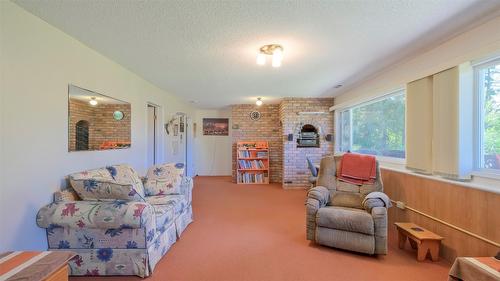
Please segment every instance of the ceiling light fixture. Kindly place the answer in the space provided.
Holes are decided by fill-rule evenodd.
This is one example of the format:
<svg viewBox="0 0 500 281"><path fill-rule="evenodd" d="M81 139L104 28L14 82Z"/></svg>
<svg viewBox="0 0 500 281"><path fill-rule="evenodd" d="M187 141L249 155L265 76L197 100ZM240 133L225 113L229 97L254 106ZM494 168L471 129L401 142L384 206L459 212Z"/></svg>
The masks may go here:
<svg viewBox="0 0 500 281"><path fill-rule="evenodd" d="M263 103L263 102L260 97L258 98L257 99L256 104L257 106L261 106Z"/></svg>
<svg viewBox="0 0 500 281"><path fill-rule="evenodd" d="M275 67L280 67L282 63L283 57L283 48L281 45L275 44L268 44L270 45L266 45L262 46L259 50L259 54L258 52L256 62L259 65L265 65L266 61L266 56L272 56L272 66Z"/></svg>
<svg viewBox="0 0 500 281"><path fill-rule="evenodd" d="M262 53L259 53L257 56L256 64L257 63L259 65L265 65L266 61L266 55Z"/></svg>
<svg viewBox="0 0 500 281"><path fill-rule="evenodd" d="M91 100L89 102L90 105L94 106L98 104L98 103L95 97L91 97Z"/></svg>

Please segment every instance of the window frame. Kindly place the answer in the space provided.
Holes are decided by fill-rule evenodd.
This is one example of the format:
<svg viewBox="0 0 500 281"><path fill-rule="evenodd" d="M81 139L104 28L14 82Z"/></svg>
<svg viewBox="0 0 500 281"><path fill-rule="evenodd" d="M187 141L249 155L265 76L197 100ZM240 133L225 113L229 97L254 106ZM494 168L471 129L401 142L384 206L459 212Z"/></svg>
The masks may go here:
<svg viewBox="0 0 500 281"><path fill-rule="evenodd" d="M352 132L352 111L352 110L360 107L369 105L383 100L389 98L393 96L404 95L406 100L406 88L402 87L394 90L367 100L360 101L360 102L343 107L335 109L335 128L337 133L335 149L335 154L341 154L345 152L341 150L343 146L342 141L343 136L342 119L341 117L343 112L349 111L349 120L350 124L349 127ZM403 158L392 157L388 156L374 155L379 161L391 164L402 165L406 164L406 146L405 149L405 157ZM405 112L404 116L405 120L404 133L404 138L406 138L406 102L405 104ZM352 133L349 136L349 148L352 144Z"/></svg>
<svg viewBox="0 0 500 281"><path fill-rule="evenodd" d="M474 152L473 159L474 163L473 168L474 170L472 174L475 175L490 178L500 178L500 169L484 168L484 94L481 88L484 82L484 75L481 75L482 70L491 66L500 64L500 57L496 57L486 61L473 65L474 77L473 85L474 105L473 103L474 125L473 131L474 133Z"/></svg>

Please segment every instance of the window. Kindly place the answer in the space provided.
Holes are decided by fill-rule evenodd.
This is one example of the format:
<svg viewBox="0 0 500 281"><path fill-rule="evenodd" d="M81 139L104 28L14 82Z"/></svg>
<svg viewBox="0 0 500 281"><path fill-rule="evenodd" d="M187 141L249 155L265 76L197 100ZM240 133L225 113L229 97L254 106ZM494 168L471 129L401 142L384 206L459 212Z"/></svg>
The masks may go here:
<svg viewBox="0 0 500 281"><path fill-rule="evenodd" d="M345 109L341 110L339 114L338 137L339 144L338 149L341 151L348 151L365 154L397 158L405 158L405 94L403 89L394 93L372 101L364 103Z"/></svg>
<svg viewBox="0 0 500 281"><path fill-rule="evenodd" d="M476 150L477 154L476 159L477 168L500 172L500 59L477 66L475 70L476 74L476 80L477 120L476 124L477 128L477 145Z"/></svg>

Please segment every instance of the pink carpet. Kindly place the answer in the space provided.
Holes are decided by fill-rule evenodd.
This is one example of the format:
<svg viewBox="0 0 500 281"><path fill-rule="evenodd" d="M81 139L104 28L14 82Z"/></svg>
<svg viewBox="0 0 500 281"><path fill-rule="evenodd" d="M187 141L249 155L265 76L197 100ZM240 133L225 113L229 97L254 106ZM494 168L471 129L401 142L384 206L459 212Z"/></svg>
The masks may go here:
<svg viewBox="0 0 500 281"><path fill-rule="evenodd" d="M416 262L416 252L409 249L401 250L397 248L396 234L391 225L388 255L375 257L363 255L315 245L305 239L305 209L304 204L306 192L302 190L283 190L280 185L237 185L230 182L230 177L196 177L193 197L194 221L157 265L153 275L146 280L229 280L233 281L248 280L396 280L446 280L450 264L444 261L434 263L430 261ZM81 277L73 277L72 281L97 280L142 280L137 277L103 277L99 278Z"/></svg>

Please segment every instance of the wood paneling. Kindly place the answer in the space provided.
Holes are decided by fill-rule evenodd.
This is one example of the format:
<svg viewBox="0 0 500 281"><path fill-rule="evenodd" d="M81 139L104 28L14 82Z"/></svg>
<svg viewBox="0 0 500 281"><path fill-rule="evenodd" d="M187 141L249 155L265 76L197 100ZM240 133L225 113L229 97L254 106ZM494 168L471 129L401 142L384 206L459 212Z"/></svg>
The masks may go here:
<svg viewBox="0 0 500 281"><path fill-rule="evenodd" d="M434 180L411 174L386 169L382 169L382 176L384 184L384 190L392 200L401 201L410 207L496 242L500 242L500 194L493 193L441 181ZM442 257L451 262L458 256L494 256L500 249L499 248L428 218L408 210L402 210L395 207L389 208L389 222L392 228L394 222L413 222L444 237L440 253Z"/></svg>

